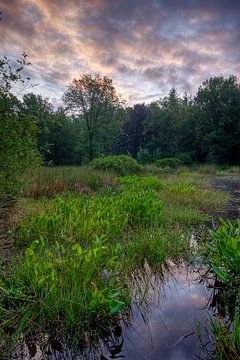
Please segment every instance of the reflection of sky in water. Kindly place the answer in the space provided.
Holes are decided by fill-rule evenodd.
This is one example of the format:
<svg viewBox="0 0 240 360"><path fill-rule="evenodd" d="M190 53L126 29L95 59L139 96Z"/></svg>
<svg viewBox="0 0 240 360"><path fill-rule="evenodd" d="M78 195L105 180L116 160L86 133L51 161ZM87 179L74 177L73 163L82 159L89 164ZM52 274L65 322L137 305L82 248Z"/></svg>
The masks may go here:
<svg viewBox="0 0 240 360"><path fill-rule="evenodd" d="M205 284L200 284L198 280L199 274L195 273L188 273L185 269L178 271L173 274L174 277L167 275L164 287L160 289L160 295L158 289L159 284L156 284L155 293L150 289L151 306L149 306L145 314L134 308L131 321L131 327L123 326L123 336L124 340L122 352L118 355L127 359L155 359L180 360L192 359L199 354L199 343L195 334L189 335L195 330L196 320L203 321L207 318L207 312L205 308L211 293L207 289ZM109 358L108 352L103 352L106 357Z"/></svg>
<svg viewBox="0 0 240 360"><path fill-rule="evenodd" d="M125 322L121 321L121 328L118 335L113 336L112 340L100 340L101 345L98 354L87 350L84 356L80 351L75 355L71 348L66 347L61 350L51 344L49 351L44 351L40 348L38 342L35 346L35 354L30 358L29 351L25 343L22 349L11 359L25 359L40 360L44 359L55 360L71 359L78 360L82 359L93 360L119 359L123 358L129 360L183 360L194 359L199 353L199 341L194 333L196 326L196 321L202 321L206 320L208 316L207 309L208 300L211 295L211 290L207 289L206 282L199 281L201 276L198 272L191 271L185 266L178 267L172 263L169 270L164 272L164 277L160 275L155 277L149 273L149 277L147 282L149 286L148 296L144 305L140 306L137 303L132 306L131 316ZM139 278L135 280L135 288L140 287L144 289L143 283ZM141 299L139 293L137 298Z"/></svg>

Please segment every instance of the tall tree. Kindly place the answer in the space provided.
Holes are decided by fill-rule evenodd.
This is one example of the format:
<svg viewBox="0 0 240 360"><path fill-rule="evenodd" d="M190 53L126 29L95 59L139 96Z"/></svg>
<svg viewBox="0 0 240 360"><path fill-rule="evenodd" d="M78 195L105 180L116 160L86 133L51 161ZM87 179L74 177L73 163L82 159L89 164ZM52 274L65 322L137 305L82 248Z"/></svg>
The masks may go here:
<svg viewBox="0 0 240 360"><path fill-rule="evenodd" d="M240 87L235 76L231 75L228 79L224 79L222 76L211 78L205 81L198 91L195 100L199 110L197 131L198 133L198 138L203 159L207 159L222 162L240 162Z"/></svg>
<svg viewBox="0 0 240 360"><path fill-rule="evenodd" d="M114 115L114 110L123 104L121 97L116 92L111 80L106 76L102 78L97 74L94 76L88 74L84 74L78 79L74 79L68 87L68 89L64 96L64 101L71 113L77 115L84 123L87 136L89 160L92 160L96 153L95 150L95 142L97 142L97 137L104 121L108 117L109 119L111 114Z"/></svg>
<svg viewBox="0 0 240 360"><path fill-rule="evenodd" d="M147 110L145 104L135 104L133 107L129 109L128 113L128 117L124 124L123 133L123 142L125 150L129 152L132 156L136 158L140 147L144 145L144 123L147 114Z"/></svg>

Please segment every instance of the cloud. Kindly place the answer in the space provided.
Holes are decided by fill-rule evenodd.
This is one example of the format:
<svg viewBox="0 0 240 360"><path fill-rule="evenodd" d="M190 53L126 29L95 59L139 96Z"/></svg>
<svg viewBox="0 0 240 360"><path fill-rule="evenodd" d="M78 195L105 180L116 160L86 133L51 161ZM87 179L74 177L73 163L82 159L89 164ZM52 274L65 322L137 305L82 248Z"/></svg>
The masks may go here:
<svg viewBox="0 0 240 360"><path fill-rule="evenodd" d="M150 101L157 93L164 97L172 86L176 86L179 92L195 92L200 83L210 76L222 74L227 76L233 73L239 76L240 40L240 2L236 0L201 1L193 0L124 0L118 1L100 0L1 0L1 8L3 19L0 24L2 52L15 56L26 50L32 63L32 77L41 84L34 91L41 91L43 96L55 97L64 92L65 85L83 72L98 73L111 77L118 91L131 102L136 101Z"/></svg>

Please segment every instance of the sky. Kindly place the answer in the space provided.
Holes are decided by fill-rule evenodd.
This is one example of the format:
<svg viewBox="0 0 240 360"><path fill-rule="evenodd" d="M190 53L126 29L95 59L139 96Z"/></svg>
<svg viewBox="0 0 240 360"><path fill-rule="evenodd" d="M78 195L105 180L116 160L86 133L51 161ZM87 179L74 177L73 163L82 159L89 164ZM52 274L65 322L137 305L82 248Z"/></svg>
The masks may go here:
<svg viewBox="0 0 240 360"><path fill-rule="evenodd" d="M166 95L172 87L176 88L179 94L195 93L202 82L211 76L227 76L233 74L240 78L240 0L108 0L0 0L1 19L0 26L0 55L8 55L12 60L17 58L25 51L32 65L28 72L33 82L38 84L32 91L49 98L52 103L58 104L71 81L85 73L105 75L111 78L117 91L129 104L152 101Z"/></svg>

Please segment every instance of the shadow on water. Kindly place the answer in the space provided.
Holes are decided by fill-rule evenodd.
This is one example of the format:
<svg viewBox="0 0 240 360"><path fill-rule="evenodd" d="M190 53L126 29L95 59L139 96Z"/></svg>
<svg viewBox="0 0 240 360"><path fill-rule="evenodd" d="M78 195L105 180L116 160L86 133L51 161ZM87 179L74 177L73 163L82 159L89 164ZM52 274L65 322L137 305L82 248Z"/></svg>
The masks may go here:
<svg viewBox="0 0 240 360"><path fill-rule="evenodd" d="M194 268L183 263L179 265L169 262L167 266L155 276L147 266L144 273L137 272L133 274L132 283L135 295L135 300L129 311L125 313L117 320L115 325L103 335L98 344L94 349L90 346L75 350L69 345L64 344L61 340L52 334L25 341L12 356L11 359L31 359L38 360L47 359L51 360L70 359L94 359L105 360L111 359L142 360L156 360L160 359L167 360L214 359L214 352L207 330L209 323L215 316L226 319L224 308L225 294L227 290L218 285L213 276L205 271ZM239 217L240 207L240 179L231 177L232 178L210 178L210 185L217 190L229 192L230 197L220 212L214 214L214 219L221 218L234 220Z"/></svg>

